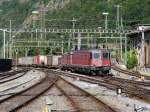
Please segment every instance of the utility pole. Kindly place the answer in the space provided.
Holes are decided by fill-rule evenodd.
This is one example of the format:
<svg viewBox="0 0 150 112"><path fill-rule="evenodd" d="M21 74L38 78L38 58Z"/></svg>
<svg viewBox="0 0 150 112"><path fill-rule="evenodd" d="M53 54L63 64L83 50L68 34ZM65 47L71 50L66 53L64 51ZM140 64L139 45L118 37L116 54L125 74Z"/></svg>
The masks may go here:
<svg viewBox="0 0 150 112"><path fill-rule="evenodd" d="M44 6L44 10L43 13L44 11L43 16L43 29L45 30L44 33L44 38L46 41L46 26L45 21L45 17L46 13L45 15L46 11L46 8Z"/></svg>
<svg viewBox="0 0 150 112"><path fill-rule="evenodd" d="M64 44L63 39L61 45L62 43L62 49L61 50L63 55L64 49L63 42Z"/></svg>
<svg viewBox="0 0 150 112"><path fill-rule="evenodd" d="M40 13L36 10L34 11L32 11L33 17L32 15L33 25L32 27L35 29L36 25L35 20L37 20L37 14L38 14Z"/></svg>
<svg viewBox="0 0 150 112"><path fill-rule="evenodd" d="M87 48L90 48L90 34L88 32L87 37L88 37L87 40Z"/></svg>
<svg viewBox="0 0 150 112"><path fill-rule="evenodd" d="M68 52L70 52L70 43L71 39L69 38L71 38L71 34L69 34L68 45Z"/></svg>
<svg viewBox="0 0 150 112"><path fill-rule="evenodd" d="M14 44L15 40L14 42L15 35L12 35L12 36L11 40L12 38L10 46L13 48ZM11 52L12 57L13 57L12 48Z"/></svg>
<svg viewBox="0 0 150 112"><path fill-rule="evenodd" d="M105 16L105 30L107 30L108 26L108 14L110 13L106 12L101 13Z"/></svg>
<svg viewBox="0 0 150 112"><path fill-rule="evenodd" d="M72 42L73 50L75 50L74 38L75 36L75 22L77 21L73 16L73 19L71 20L65 20L67 21L71 21L72 23L72 31L73 29L72 38Z"/></svg>
<svg viewBox="0 0 150 112"><path fill-rule="evenodd" d="M73 21L73 25L72 29L73 27L73 32L72 36L73 40L73 49L75 50L74 37L75 30L74 32L75 28L75 23L76 21L74 17L73 18L72 23Z"/></svg>
<svg viewBox="0 0 150 112"><path fill-rule="evenodd" d="M117 12L116 25L116 29L120 29L120 8L123 6L119 5L115 5L116 9L117 7Z"/></svg>
<svg viewBox="0 0 150 112"><path fill-rule="evenodd" d="M43 28L44 30L46 26L45 25L45 13L48 11L45 7L43 2L42 1L42 6L40 10L41 14L41 31L42 29L41 35L41 39L43 39ZM44 33L45 35L45 40L46 38L46 32Z"/></svg>
<svg viewBox="0 0 150 112"><path fill-rule="evenodd" d="M121 28L123 31L123 18L121 16Z"/></svg>
<svg viewBox="0 0 150 112"><path fill-rule="evenodd" d="M82 49L81 48L81 33L78 33L78 50Z"/></svg>
<svg viewBox="0 0 150 112"><path fill-rule="evenodd" d="M12 41L9 41L9 57L11 60L12 56Z"/></svg>
<svg viewBox="0 0 150 112"><path fill-rule="evenodd" d="M3 57L5 60L5 44L6 32L4 28L3 33Z"/></svg>
<svg viewBox="0 0 150 112"><path fill-rule="evenodd" d="M41 8L41 30L43 30L43 12ZM41 32L41 40L43 37L43 32Z"/></svg>
<svg viewBox="0 0 150 112"><path fill-rule="evenodd" d="M127 65L127 36L124 37L126 37L125 40L125 65Z"/></svg>
<svg viewBox="0 0 150 112"><path fill-rule="evenodd" d="M105 30L109 29L108 28L108 14L110 13L106 12L101 13L105 16ZM105 45L106 49L108 45L107 44L107 36L106 39L106 47Z"/></svg>
<svg viewBox="0 0 150 112"><path fill-rule="evenodd" d="M36 42L38 40L37 37L38 33L37 35L37 28L36 31Z"/></svg>
<svg viewBox="0 0 150 112"><path fill-rule="evenodd" d="M120 55L121 57L120 56L121 62L123 60L123 56L122 43L122 34L120 34L120 38L121 36L120 41Z"/></svg>
<svg viewBox="0 0 150 112"><path fill-rule="evenodd" d="M9 58L12 58L12 46L11 48L12 40L11 32L12 26L12 20L9 20L10 26L9 24L10 28L10 33L9 34L10 40L9 38L10 42L10 46L9 49L10 47L9 54Z"/></svg>
<svg viewBox="0 0 150 112"><path fill-rule="evenodd" d="M122 7L121 5L115 5L116 8L117 8L116 28L117 30L120 30L120 9ZM121 54L121 57L120 57L122 62L122 37L121 36L123 35L120 35L121 38L120 39L120 54ZM121 20L121 24L122 24L122 20ZM121 18L122 19L122 18Z"/></svg>
<svg viewBox="0 0 150 112"><path fill-rule="evenodd" d="M145 59L144 54L145 54L144 51L144 42L145 38L144 29L143 27L141 33L142 31L142 37L141 50L141 59L142 57L141 61L142 59L141 63L142 61L141 66L144 67L145 66L145 62L144 57Z"/></svg>
<svg viewBox="0 0 150 112"><path fill-rule="evenodd" d="M7 41L7 58L9 58L9 41Z"/></svg>
<svg viewBox="0 0 150 112"><path fill-rule="evenodd" d="M61 51L62 55L64 51L64 47L63 43L64 45L63 38L65 36L61 35L60 37L62 41L61 44Z"/></svg>

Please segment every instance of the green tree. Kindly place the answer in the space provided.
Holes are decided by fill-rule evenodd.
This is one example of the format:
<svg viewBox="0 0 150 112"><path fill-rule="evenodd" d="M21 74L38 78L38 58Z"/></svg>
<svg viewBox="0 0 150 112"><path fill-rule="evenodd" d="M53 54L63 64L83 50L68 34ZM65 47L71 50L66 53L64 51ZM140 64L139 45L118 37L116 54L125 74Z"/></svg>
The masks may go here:
<svg viewBox="0 0 150 112"><path fill-rule="evenodd" d="M28 56L35 56L40 54L40 49L36 48L34 49L30 49L28 53Z"/></svg>
<svg viewBox="0 0 150 112"><path fill-rule="evenodd" d="M138 63L137 56L136 55L136 51L134 49L132 50L128 53L127 68L130 69L134 69L132 68L137 67Z"/></svg>

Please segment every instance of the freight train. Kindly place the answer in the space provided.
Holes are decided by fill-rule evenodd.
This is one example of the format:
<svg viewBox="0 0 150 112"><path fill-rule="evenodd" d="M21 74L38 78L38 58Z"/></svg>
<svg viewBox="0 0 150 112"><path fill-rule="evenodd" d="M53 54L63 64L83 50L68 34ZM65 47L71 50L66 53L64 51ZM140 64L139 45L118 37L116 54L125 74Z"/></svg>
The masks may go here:
<svg viewBox="0 0 150 112"><path fill-rule="evenodd" d="M29 66L32 65L38 66L38 65L42 66L41 65L46 67L47 66L51 67L51 68L55 67L58 68L59 66L62 71L67 70L73 72L87 73L88 74L99 75L108 74L110 70L111 67L110 52L109 50L101 49L93 49L89 50L82 50L74 51L67 53L66 53L61 56L62 55L48 55L50 56L39 55L31 57L25 57L19 58L17 63L20 65L26 66L29 65Z"/></svg>
<svg viewBox="0 0 150 112"><path fill-rule="evenodd" d="M17 63L19 66L32 66L30 65L35 66L43 66L58 67L61 63L61 55L39 55L35 56L25 57L18 58ZM16 63L16 60L14 60L13 64L15 67Z"/></svg>
<svg viewBox="0 0 150 112"><path fill-rule="evenodd" d="M110 56L110 52L109 50L99 49L100 50L96 49L91 49L93 50L80 50L72 52L66 53L62 55L61 68L61 70L67 70L73 72L83 72L89 74L97 75L108 74L110 70L111 66Z"/></svg>

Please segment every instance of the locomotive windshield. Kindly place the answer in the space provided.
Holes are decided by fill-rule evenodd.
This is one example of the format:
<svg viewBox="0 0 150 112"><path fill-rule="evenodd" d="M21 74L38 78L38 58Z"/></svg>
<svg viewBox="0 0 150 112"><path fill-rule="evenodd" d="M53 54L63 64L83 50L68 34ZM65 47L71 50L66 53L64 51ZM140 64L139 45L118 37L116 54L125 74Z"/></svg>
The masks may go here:
<svg viewBox="0 0 150 112"><path fill-rule="evenodd" d="M98 53L94 53L93 56L94 59L99 59L100 58L100 54Z"/></svg>
<svg viewBox="0 0 150 112"><path fill-rule="evenodd" d="M106 52L103 53L103 58L108 59L109 59L110 55L110 53Z"/></svg>

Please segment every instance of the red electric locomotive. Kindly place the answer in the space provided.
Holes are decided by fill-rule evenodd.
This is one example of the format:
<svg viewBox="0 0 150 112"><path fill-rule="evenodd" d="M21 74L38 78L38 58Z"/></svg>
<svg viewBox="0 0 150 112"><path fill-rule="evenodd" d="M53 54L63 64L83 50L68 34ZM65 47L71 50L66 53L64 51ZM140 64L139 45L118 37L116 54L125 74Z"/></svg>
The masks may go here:
<svg viewBox="0 0 150 112"><path fill-rule="evenodd" d="M94 75L98 74L100 75L104 73L109 73L110 68L111 64L110 57L110 51L108 50L93 49L91 50L80 50L64 54L63 54L62 58L62 62L61 69L64 70L68 70L74 72L80 72L89 73L87 74L92 73Z"/></svg>

